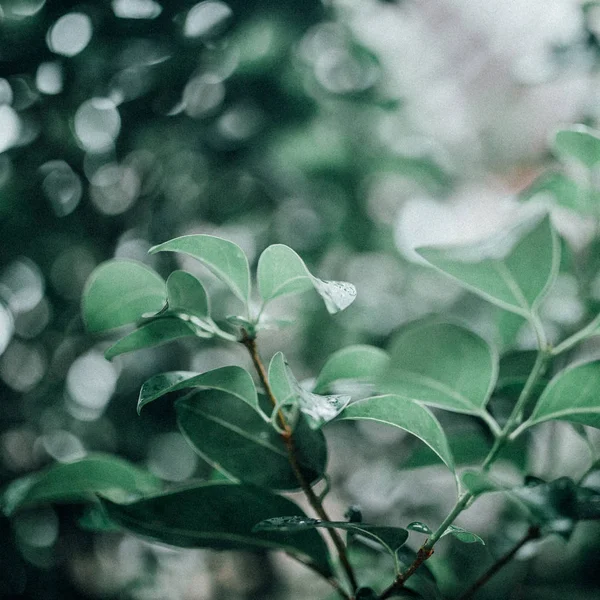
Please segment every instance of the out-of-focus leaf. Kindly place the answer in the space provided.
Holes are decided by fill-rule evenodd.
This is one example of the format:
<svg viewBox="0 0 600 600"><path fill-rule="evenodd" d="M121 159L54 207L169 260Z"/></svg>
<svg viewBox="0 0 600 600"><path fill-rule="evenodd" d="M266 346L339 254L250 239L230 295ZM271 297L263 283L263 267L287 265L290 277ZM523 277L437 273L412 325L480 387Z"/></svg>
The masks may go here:
<svg viewBox="0 0 600 600"><path fill-rule="evenodd" d="M61 502L61 503L88 502L94 500L94 495L100 493L115 500L125 500L131 497L157 492L162 488L161 481L153 475L115 456L94 454L73 462L56 464L43 471L12 482L2 492L2 510L7 516L22 508L44 503Z"/></svg>
<svg viewBox="0 0 600 600"><path fill-rule="evenodd" d="M546 194L552 196L557 204L574 211L584 214L594 214L594 200L598 200L597 195L593 191L578 187L576 182L559 172L548 172L539 177L525 190L519 196L521 200L529 200L542 194Z"/></svg>
<svg viewBox="0 0 600 600"><path fill-rule="evenodd" d="M485 412L485 406L495 385L498 372L498 356L483 339L471 332L454 324L426 321L408 326L393 339L390 348L390 366L384 377L385 390L451 411L479 415Z"/></svg>
<svg viewBox="0 0 600 600"><path fill-rule="evenodd" d="M280 244L274 244L264 250L259 260L257 270L257 276L259 291L265 303L284 295L300 293L314 288L323 299L328 311L333 314L345 309L353 302L356 296L356 288L351 284L346 282L321 280L315 277L310 273L302 259L290 247Z"/></svg>
<svg viewBox="0 0 600 600"><path fill-rule="evenodd" d="M115 343L105 351L105 357L109 360L119 355L136 350L158 346L181 338L195 335L195 331L193 327L186 322L176 318L170 318L166 317L157 319L143 325Z"/></svg>
<svg viewBox="0 0 600 600"><path fill-rule="evenodd" d="M210 317L210 305L208 297L202 283L194 276L184 271L174 271L168 278L166 284L167 288L168 304L169 311L176 312L180 312L197 317L201 319L205 319Z"/></svg>
<svg viewBox="0 0 600 600"><path fill-rule="evenodd" d="M163 309L167 298L165 282L155 271L143 264L134 261L118 259L104 262L92 272L83 291L82 306L83 318L88 330L95 333L108 330L138 321L144 314L153 314Z"/></svg>
<svg viewBox="0 0 600 600"><path fill-rule="evenodd" d="M318 393L325 393L337 381L351 380L365 382L371 382L379 380L388 366L390 359L386 352L376 347L365 345L356 345L347 347L332 354L323 367L318 377L313 392Z"/></svg>
<svg viewBox="0 0 600 600"><path fill-rule="evenodd" d="M389 394L360 400L346 407L336 420L371 420L391 425L402 429L419 438L433 450L452 472L454 472L454 461L445 434L436 418L429 409L410 399L401 396Z"/></svg>
<svg viewBox="0 0 600 600"><path fill-rule="evenodd" d="M559 130L556 134L554 140L554 149L558 156L564 159L573 159L581 163L587 167L592 168L600 162L600 136L598 131L583 125L578 124L566 129Z"/></svg>
<svg viewBox="0 0 600 600"><path fill-rule="evenodd" d="M529 318L555 281L560 262L560 245L558 236L551 225L549 217L547 216L533 226L528 222L522 223L494 239L468 246L436 247L421 248L417 252L438 270L450 276L466 288L504 309Z"/></svg>
<svg viewBox="0 0 600 600"><path fill-rule="evenodd" d="M505 488L497 484L486 474L482 472L469 470L462 473L461 479L466 489L475 496L490 492L504 491Z"/></svg>
<svg viewBox="0 0 600 600"><path fill-rule="evenodd" d="M144 382L140 390L137 407L138 413L148 403L167 394L189 388L210 388L223 391L237 397L258 411L258 398L255 386L251 376L245 369L237 366L227 366L203 373L198 373L183 371L174 371L156 375Z"/></svg>
<svg viewBox="0 0 600 600"><path fill-rule="evenodd" d="M162 251L170 251L183 253L194 257L207 267L212 273L227 285L236 296L246 304L248 303L250 288L250 274L247 257L241 248L234 243L221 238L209 235L189 235L176 238L150 248L149 253L154 253Z"/></svg>
<svg viewBox="0 0 600 600"><path fill-rule="evenodd" d="M292 373L282 353L278 352L273 357L270 363L268 373L269 383L278 403L278 407L297 406L307 419L310 428L317 429L335 418L348 404L351 398L346 395L331 395L325 396L309 392L301 386Z"/></svg>
<svg viewBox="0 0 600 600"><path fill-rule="evenodd" d="M277 431L246 403L236 397L218 390L209 390L191 394L177 401L176 406L178 424L187 441L203 459L230 478L274 489L291 490L299 488L299 483L290 462L286 446ZM294 432L294 441L298 464L306 480L313 483L321 478L325 470L327 455L325 440L321 432L311 430L301 418Z"/></svg>
<svg viewBox="0 0 600 600"><path fill-rule="evenodd" d="M568 368L556 375L547 386L538 401L530 417L524 425L528 427L549 420L564 420L600 428L600 360L588 363L576 365Z"/></svg>
<svg viewBox="0 0 600 600"><path fill-rule="evenodd" d="M162 543L185 548L208 548L216 550L248 550L263 549L280 550L304 557L312 562L325 574L331 574L327 548L321 536L315 531L307 531L292 535L280 532L254 532L253 527L259 522L274 516L296 515L303 518L303 511L292 501L255 486L221 482L207 482L190 488L146 498L130 504L119 504L106 500L102 501L110 519L131 532Z"/></svg>

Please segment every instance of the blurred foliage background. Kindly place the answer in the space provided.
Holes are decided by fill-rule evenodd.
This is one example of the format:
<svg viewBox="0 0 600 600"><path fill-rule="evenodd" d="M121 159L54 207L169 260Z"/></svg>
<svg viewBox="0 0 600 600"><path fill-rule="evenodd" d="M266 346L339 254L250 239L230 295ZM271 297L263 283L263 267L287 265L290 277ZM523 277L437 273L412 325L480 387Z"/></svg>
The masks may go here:
<svg viewBox="0 0 600 600"><path fill-rule="evenodd" d="M149 246L188 233L212 233L237 242L253 260L269 243L282 242L294 248L318 276L352 281L360 291L350 310L332 319L310 298L280 300L273 318L295 317L293 325L262 335L262 353L284 350L299 377L313 377L329 353L349 343L384 344L401 324L431 313L452 315L497 344L502 352L530 349L533 338L519 321L468 295L418 262L412 249L417 245L480 240L527 211L518 193L553 163L548 138L558 125L579 122L595 125L600 115L600 6L575 0L489 1L475 5L465 0L390 1L148 0L83 1L1 0L0 15L0 485L56 460L71 460L93 450L121 454L173 482L211 474L175 431L172 410L158 402L140 419L134 410L139 385L150 375L170 369L204 370L229 363L246 364L246 357L216 344L176 344L106 361L101 354L109 343L84 333L78 304L86 278L97 263L115 256L142 260L165 274L177 265L173 256L146 256ZM280 557L174 551L115 534L92 535L79 529L71 507L34 509L0 525L0 596L19 598L132 598L136 599L323 598L328 592L308 574ZM419 448L399 433L367 426L353 429L338 426L330 433L334 512L359 503L367 520L401 525L415 518L437 521L452 502L452 479L419 455ZM579 525L568 544L555 539L528 546L479 598L599 598L600 529L594 524ZM449 562L431 560L445 592L452 598L520 536L526 527L500 499L480 500L461 521L487 539L485 550L444 541L438 552ZM565 424L544 425L506 470L510 476L524 471L543 477L582 473L588 467L585 443ZM552 338L564 337L598 309L600 281L593 271L583 283L565 271L542 314ZM596 221L553 205L553 221L565 238L567 256L589 250ZM484 435L468 418L440 414L457 446ZM207 279L217 310L226 311L219 284L184 258L185 268ZM512 401L508 397L495 399L499 412Z"/></svg>

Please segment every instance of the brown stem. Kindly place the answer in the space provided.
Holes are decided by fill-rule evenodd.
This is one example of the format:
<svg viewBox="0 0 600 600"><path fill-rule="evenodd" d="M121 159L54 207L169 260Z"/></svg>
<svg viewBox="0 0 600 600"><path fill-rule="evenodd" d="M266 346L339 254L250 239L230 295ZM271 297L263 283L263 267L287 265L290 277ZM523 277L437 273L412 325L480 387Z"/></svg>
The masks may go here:
<svg viewBox="0 0 600 600"><path fill-rule="evenodd" d="M281 409L277 412L279 423L282 430L281 437L286 447L289 461L295 476L311 506L320 519L327 521L331 520L320 500L303 474L299 463L292 430ZM258 352L255 338L251 336L244 330L241 342L247 349L266 393L273 405L277 407L277 401L270 386L265 368ZM354 593L358 587L354 572L347 555L345 544L336 529L328 529L327 531L339 555L339 559Z"/></svg>
<svg viewBox="0 0 600 600"><path fill-rule="evenodd" d="M536 526L531 526L527 533L507 554L502 557L493 565L465 592L460 596L458 600L468 600L473 597L476 592L482 587L498 572L507 564L511 561L520 549L528 542L532 540L537 539L541 536L540 528Z"/></svg>
<svg viewBox="0 0 600 600"><path fill-rule="evenodd" d="M433 554L434 550L423 547L420 548L414 561L407 569L404 573L399 574L393 583L380 594L379 598L380 600L384 600L392 596L397 591L403 587L407 579Z"/></svg>

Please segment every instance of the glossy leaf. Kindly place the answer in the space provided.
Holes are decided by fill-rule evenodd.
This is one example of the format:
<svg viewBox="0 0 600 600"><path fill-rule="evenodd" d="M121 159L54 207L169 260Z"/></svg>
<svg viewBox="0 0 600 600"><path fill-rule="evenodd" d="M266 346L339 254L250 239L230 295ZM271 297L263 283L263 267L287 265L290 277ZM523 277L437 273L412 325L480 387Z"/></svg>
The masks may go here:
<svg viewBox="0 0 600 600"><path fill-rule="evenodd" d="M432 534L434 532L427 525L421 522L415 521L407 525L406 529L420 533L428 535Z"/></svg>
<svg viewBox="0 0 600 600"><path fill-rule="evenodd" d="M378 381L388 366L390 359L386 352L376 347L365 345L356 345L347 347L332 354L323 367L318 377L313 392L318 393L328 392L335 382L348 380L364 382Z"/></svg>
<svg viewBox="0 0 600 600"><path fill-rule="evenodd" d="M460 527L454 525L450 525L442 535L442 537L449 535L453 535L455 537L460 541L464 543L479 543L485 546L485 543L481 537Z"/></svg>
<svg viewBox="0 0 600 600"><path fill-rule="evenodd" d="M575 125L570 128L558 131L555 136L554 143L554 150L561 158L575 160L581 163L587 167L592 168L600 162L600 134L595 130L583 125Z"/></svg>
<svg viewBox="0 0 600 600"><path fill-rule="evenodd" d="M353 302L356 296L356 290L353 285L345 282L320 280L311 274L300 256L289 247L281 244L274 244L264 250L259 259L257 270L257 277L260 295L266 303L280 296L301 293L314 288L323 299L329 312L333 314L343 310Z"/></svg>
<svg viewBox="0 0 600 600"><path fill-rule="evenodd" d="M14 481L5 488L2 494L2 509L5 514L9 515L22 508L44 503L58 502L62 503L85 502L93 500L95 494L100 493L115 500L125 500L131 497L156 492L161 489L161 481L150 473L138 468L122 459L111 455L94 454L73 462L56 464L38 473Z"/></svg>
<svg viewBox="0 0 600 600"><path fill-rule="evenodd" d="M559 373L554 377L543 392L525 426L531 426L549 420L563 420L590 426L600 428L600 361L596 361L571 367Z"/></svg>
<svg viewBox="0 0 600 600"><path fill-rule="evenodd" d="M195 335L195 330L190 324L177 318L170 318L166 317L150 321L135 330L114 344L105 351L105 357L109 360L119 355L136 350L158 346L181 338Z"/></svg>
<svg viewBox="0 0 600 600"><path fill-rule="evenodd" d="M204 265L217 277L227 285L238 298L247 305L250 291L250 273L247 258L242 249L232 242L221 238L209 235L189 235L176 238L153 247L149 252L154 253L162 251L170 251L184 253L198 260Z"/></svg>
<svg viewBox="0 0 600 600"><path fill-rule="evenodd" d="M436 247L421 248L417 252L438 270L452 277L464 287L506 310L516 313L528 318L538 305L552 285L556 277L560 261L560 245L558 237L547 216L532 227L530 222L523 223L504 234L492 240L470 246Z"/></svg>
<svg viewBox="0 0 600 600"><path fill-rule="evenodd" d="M432 321L423 321L407 327L394 338L390 346L390 367L384 378L385 390L418 400L445 409L463 413L481 415L494 388L498 372L498 358L494 350L480 337L457 325Z"/></svg>
<svg viewBox="0 0 600 600"><path fill-rule="evenodd" d="M280 550L304 557L316 565L324 574L331 574L326 545L317 531L307 531L294 535L277 532L254 532L253 527L259 522L269 517L289 515L304 516L300 508L292 501L255 486L234 484L230 482L207 482L189 488L144 499L125 505L103 500L103 504L110 519L131 532L149 539L174 546L189 548L208 548L216 550L252 550L261 549Z"/></svg>
<svg viewBox="0 0 600 600"><path fill-rule="evenodd" d="M313 429L317 429L326 423L334 419L348 404L351 398L346 395L331 395L325 396L309 392L301 386L292 373L282 353L278 352L273 357L270 363L268 373L269 383L278 403L278 407L297 406L307 419L309 426Z"/></svg>
<svg viewBox="0 0 600 600"><path fill-rule="evenodd" d="M174 271L168 278L166 284L167 288L168 304L169 311L177 313L180 312L197 317L201 319L205 319L210 317L210 306L208 297L202 283L195 277L191 274L184 271Z"/></svg>
<svg viewBox="0 0 600 600"><path fill-rule="evenodd" d="M438 421L429 409L410 399L396 395L383 395L360 400L346 407L336 420L371 420L398 427L416 436L431 448L450 470L454 472L454 461L450 451L446 437Z"/></svg>
<svg viewBox="0 0 600 600"><path fill-rule="evenodd" d="M221 391L211 390L193 393L177 401L175 405L179 427L190 444L203 459L232 479L243 481L275 489L288 490L298 489L299 484L289 460L287 449L280 435L256 411L236 397ZM301 418L294 432L294 440L299 466L306 480L313 483L319 480L324 473L327 457L325 441L321 432L311 430Z"/></svg>
<svg viewBox="0 0 600 600"><path fill-rule="evenodd" d="M369 539L380 545L395 557L395 553L408 539L408 531L404 528L379 526L362 523L354 523L342 521L326 521L304 517L287 516L270 518L259 523L254 527L254 531L283 531L293 533L305 531L316 528L335 529L342 529Z"/></svg>
<svg viewBox="0 0 600 600"><path fill-rule="evenodd" d="M237 366L227 366L203 373L198 373L183 371L174 371L156 375L146 381L141 387L137 405L138 415L145 405L169 393L191 388L210 388L223 391L235 396L249 405L254 409L258 411L258 399L256 389L251 376L245 369Z"/></svg>
<svg viewBox="0 0 600 600"><path fill-rule="evenodd" d="M140 319L143 315L156 313L163 309L166 301L166 289L165 282L155 271L143 264L134 261L118 259L104 262L92 272L83 291L82 306L83 319L88 330L95 333L104 331L132 323Z"/></svg>

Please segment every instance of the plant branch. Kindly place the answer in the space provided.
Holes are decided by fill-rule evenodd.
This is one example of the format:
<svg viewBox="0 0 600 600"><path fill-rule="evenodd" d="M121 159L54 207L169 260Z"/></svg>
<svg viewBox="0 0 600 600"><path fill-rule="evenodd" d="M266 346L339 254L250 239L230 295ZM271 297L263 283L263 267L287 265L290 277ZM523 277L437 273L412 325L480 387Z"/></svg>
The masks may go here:
<svg viewBox="0 0 600 600"><path fill-rule="evenodd" d="M322 571L318 565L310 561L306 561L296 555L289 553L285 553L291 558L302 564L317 574L336 590L340 597L346 600L353 600L340 585L337 579Z"/></svg>
<svg viewBox="0 0 600 600"><path fill-rule="evenodd" d="M297 452L293 436L293 432L282 411L278 410L278 418L281 429L281 437L286 447L289 461L296 478L315 513L324 521L332 521L322 503L303 474L299 464ZM248 350L255 368L267 395L274 406L277 406L277 400L270 386L266 370L259 355L255 338L251 336L244 330L241 342ZM333 529L328 529L327 531L336 549L342 566L354 593L358 587L354 572L348 558L345 545L339 533Z"/></svg>
<svg viewBox="0 0 600 600"><path fill-rule="evenodd" d="M478 590L482 587L505 566L509 563L523 546L530 541L539 538L541 534L539 527L532 525L524 537L506 554L502 557L494 564L480 577L476 581L469 589L460 596L458 600L470 600Z"/></svg>

